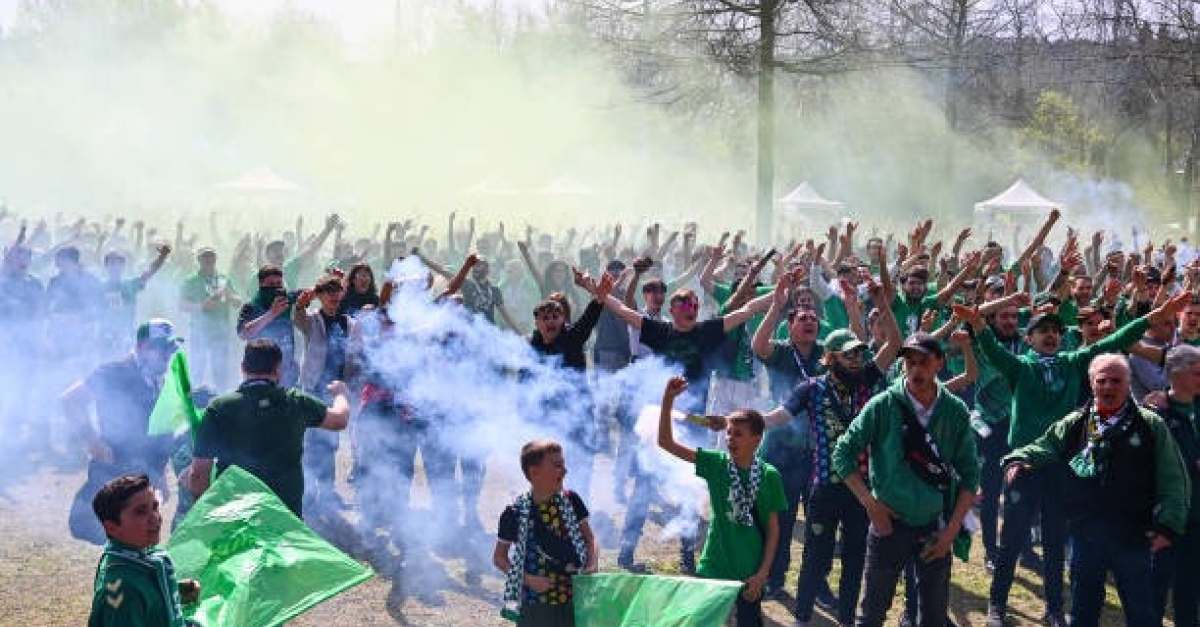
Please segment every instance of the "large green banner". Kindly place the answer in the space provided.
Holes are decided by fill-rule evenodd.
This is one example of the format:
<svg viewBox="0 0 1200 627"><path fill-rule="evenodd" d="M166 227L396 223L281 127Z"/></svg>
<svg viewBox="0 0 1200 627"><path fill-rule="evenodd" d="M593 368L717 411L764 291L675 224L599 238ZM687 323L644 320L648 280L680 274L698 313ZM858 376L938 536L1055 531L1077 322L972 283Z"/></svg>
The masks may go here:
<svg viewBox="0 0 1200 627"><path fill-rule="evenodd" d="M742 587L741 582L683 577L649 576L620 573L601 573L574 577L574 605L577 627L723 627Z"/></svg>
<svg viewBox="0 0 1200 627"><path fill-rule="evenodd" d="M308 528L256 477L236 466L228 467L201 497L171 537L167 548L175 563L178 578L196 578L203 586L199 602L184 609L188 617L206 627L271 627L282 624L318 604L372 577L374 572L349 557Z"/></svg>

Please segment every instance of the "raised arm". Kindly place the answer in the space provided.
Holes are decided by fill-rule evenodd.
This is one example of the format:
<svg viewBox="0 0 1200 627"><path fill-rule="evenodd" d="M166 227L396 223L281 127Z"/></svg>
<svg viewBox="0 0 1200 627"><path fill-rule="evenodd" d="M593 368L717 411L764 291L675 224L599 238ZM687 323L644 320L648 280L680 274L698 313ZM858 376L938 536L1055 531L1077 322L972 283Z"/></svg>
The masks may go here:
<svg viewBox="0 0 1200 627"><path fill-rule="evenodd" d="M672 412L674 400L687 389L688 385L687 381L681 377L673 377L666 384L661 405L657 442L659 447L674 456L686 462L694 464L696 459L696 450L676 441L673 432Z"/></svg>
<svg viewBox="0 0 1200 627"><path fill-rule="evenodd" d="M724 244L719 244L708 249L706 255L706 261L700 275L700 283L704 292L710 296L714 293L715 285L715 277L717 265L725 253ZM729 235L726 232L722 237L722 240Z"/></svg>
<svg viewBox="0 0 1200 627"><path fill-rule="evenodd" d="M643 316L638 312L626 306L618 299L610 295L604 299L603 303L604 307L629 326L639 330L642 328Z"/></svg>
<svg viewBox="0 0 1200 627"><path fill-rule="evenodd" d="M145 283L159 271L172 251L171 247L167 244L161 244L156 247L157 255L150 265L138 278L140 282Z"/></svg>
<svg viewBox="0 0 1200 627"><path fill-rule="evenodd" d="M773 292L771 302L766 314L753 335L751 347L756 356L763 361L768 361L774 352L774 347L771 342L776 328L784 310L785 310L794 280L793 276L789 272L780 276Z"/></svg>
<svg viewBox="0 0 1200 627"><path fill-rule="evenodd" d="M1014 264L1019 268L1025 262L1030 260L1034 252L1040 249L1043 245L1050 231L1061 216L1060 210L1054 207L1038 232L1022 252Z"/></svg>
<svg viewBox="0 0 1200 627"><path fill-rule="evenodd" d="M296 257L304 263L308 263L316 255L330 235L341 221L340 217L336 214L331 214L326 219L325 225L322 230L315 238L310 241L298 252ZM299 242L299 234L297 234Z"/></svg>
<svg viewBox="0 0 1200 627"><path fill-rule="evenodd" d="M517 244L521 257L539 289L539 293L543 295L547 293L544 278L538 270L528 248L528 244L524 241L518 240Z"/></svg>
<svg viewBox="0 0 1200 627"><path fill-rule="evenodd" d="M951 302L954 295L968 278L977 274L981 263L981 253L978 251L971 253L966 264L942 290L937 293L937 302L939 307L944 307Z"/></svg>
<svg viewBox="0 0 1200 627"><path fill-rule="evenodd" d="M773 298L773 291L756 298L740 308L723 316L723 329L727 333L746 323L752 317L768 308Z"/></svg>
<svg viewBox="0 0 1200 627"><path fill-rule="evenodd" d="M755 283L762 270L768 262L771 257L776 253L775 249L771 249L756 262L750 269L747 274L739 284L737 289L725 305L727 311L737 309L749 301L755 294Z"/></svg>
<svg viewBox="0 0 1200 627"><path fill-rule="evenodd" d="M464 261L462 265L454 276L448 283L446 288L437 298L438 301L458 292L472 268L478 261L478 256L472 252Z"/></svg>
<svg viewBox="0 0 1200 627"><path fill-rule="evenodd" d="M960 349L964 357L965 368L964 372L946 382L946 387L955 394L960 394L967 390L978 378L979 366L977 358L972 347L971 338L967 332L960 329L950 334L950 342Z"/></svg>
<svg viewBox="0 0 1200 627"><path fill-rule="evenodd" d="M873 361L879 369L886 372L894 362L902 346L903 340L897 321L891 307L891 303L894 295L886 290L882 283L876 284L872 279L868 288L873 302L880 313L879 320L884 332L883 342Z"/></svg>

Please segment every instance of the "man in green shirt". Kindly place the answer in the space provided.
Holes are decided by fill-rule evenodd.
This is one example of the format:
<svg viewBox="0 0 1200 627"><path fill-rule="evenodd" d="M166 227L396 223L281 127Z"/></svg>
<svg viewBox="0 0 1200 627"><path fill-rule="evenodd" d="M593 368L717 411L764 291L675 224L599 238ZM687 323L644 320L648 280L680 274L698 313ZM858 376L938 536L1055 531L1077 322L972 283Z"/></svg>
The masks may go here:
<svg viewBox="0 0 1200 627"><path fill-rule="evenodd" d="M247 342L242 363L244 380L237 390L213 400L207 408L196 436L194 459L187 473L190 490L198 498L208 488L215 460L220 473L231 465L240 466L264 482L298 517L302 517L302 500L304 481L302 464L304 433L309 427L337 431L344 429L348 422L350 411L347 386L341 381L334 381L327 386L333 402L329 407L319 399L293 388L282 388L278 384L283 353L271 340L260 339Z"/></svg>

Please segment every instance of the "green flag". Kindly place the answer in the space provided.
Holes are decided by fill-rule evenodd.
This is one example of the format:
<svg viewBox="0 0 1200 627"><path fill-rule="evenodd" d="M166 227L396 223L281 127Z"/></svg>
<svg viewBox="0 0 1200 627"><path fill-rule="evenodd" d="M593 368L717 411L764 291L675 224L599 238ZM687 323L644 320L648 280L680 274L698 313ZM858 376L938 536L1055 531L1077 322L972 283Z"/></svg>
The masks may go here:
<svg viewBox="0 0 1200 627"><path fill-rule="evenodd" d="M683 577L649 576L620 573L602 573L590 575L580 575L573 578L575 619L578 627L724 627L742 586L741 582Z"/></svg>
<svg viewBox="0 0 1200 627"><path fill-rule="evenodd" d="M193 577L202 585L200 601L184 609L188 617L206 627L273 627L293 618L314 606L372 577L374 571L356 562L313 532L280 501L264 483L235 465L227 468L194 505L167 545L180 578Z"/></svg>
<svg viewBox="0 0 1200 627"><path fill-rule="evenodd" d="M161 389L149 419L148 435L173 434L185 427L190 428L193 433L201 420L193 402L191 394L191 385L186 356L183 350L177 350L173 355Z"/></svg>

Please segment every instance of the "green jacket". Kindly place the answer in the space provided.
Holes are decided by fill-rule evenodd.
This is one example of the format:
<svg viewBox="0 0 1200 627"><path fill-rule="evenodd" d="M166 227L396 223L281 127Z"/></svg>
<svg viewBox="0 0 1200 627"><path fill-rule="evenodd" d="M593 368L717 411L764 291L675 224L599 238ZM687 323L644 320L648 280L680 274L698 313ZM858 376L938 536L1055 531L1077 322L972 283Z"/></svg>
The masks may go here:
<svg viewBox="0 0 1200 627"><path fill-rule="evenodd" d="M1145 519L1147 526L1165 533L1173 539L1185 532L1190 502L1190 480L1179 449L1165 421L1151 410L1136 407L1139 417L1134 419L1136 426L1125 436L1125 449L1114 445L1109 482L1099 486L1098 498L1091 498L1089 492L1097 489L1070 471L1070 481L1065 497L1069 517L1088 515L1105 524L1121 523L1120 518L1130 516L1130 502L1137 503L1136 496L1144 496L1147 501L1145 511L1132 513ZM1067 462L1083 448L1079 436L1085 426L1077 424L1083 413L1075 411L1054 423L1036 440L1011 452L1003 461L1004 466L1022 460L1037 469L1058 462ZM1153 468L1132 467L1121 452L1145 445L1135 439L1140 430L1147 430L1153 437ZM1123 484L1146 479L1152 486L1151 490L1128 490Z"/></svg>
<svg viewBox="0 0 1200 627"><path fill-rule="evenodd" d="M143 551L110 539L97 569L94 584L94 595L87 627L181 627L185 624L177 582L171 562L165 551L154 547Z"/></svg>
<svg viewBox="0 0 1200 627"><path fill-rule="evenodd" d="M1120 352L1140 339L1148 326L1147 318L1141 317L1122 327L1108 337L1080 350L1058 352L1048 364L1035 352L1029 351L1019 356L1014 355L1000 345L990 327L977 334L980 349L992 365L1004 375L1013 391L1011 418L1008 442L1014 449L1039 438L1054 421L1077 408L1086 379L1088 366L1093 358L1101 353Z"/></svg>
<svg viewBox="0 0 1200 627"><path fill-rule="evenodd" d="M905 524L919 526L934 522L945 509L945 495L920 479L909 467L904 457L902 428L905 421L899 404L913 408L904 387L904 378L900 378L887 389L873 397L838 440L833 451L833 470L843 478L859 470L858 457L865 450L869 450L870 486L875 497L893 509ZM974 434L969 424L969 412L963 402L939 384L939 392L928 427L943 460L953 467L958 475L958 488L975 492L979 483L980 469Z"/></svg>

